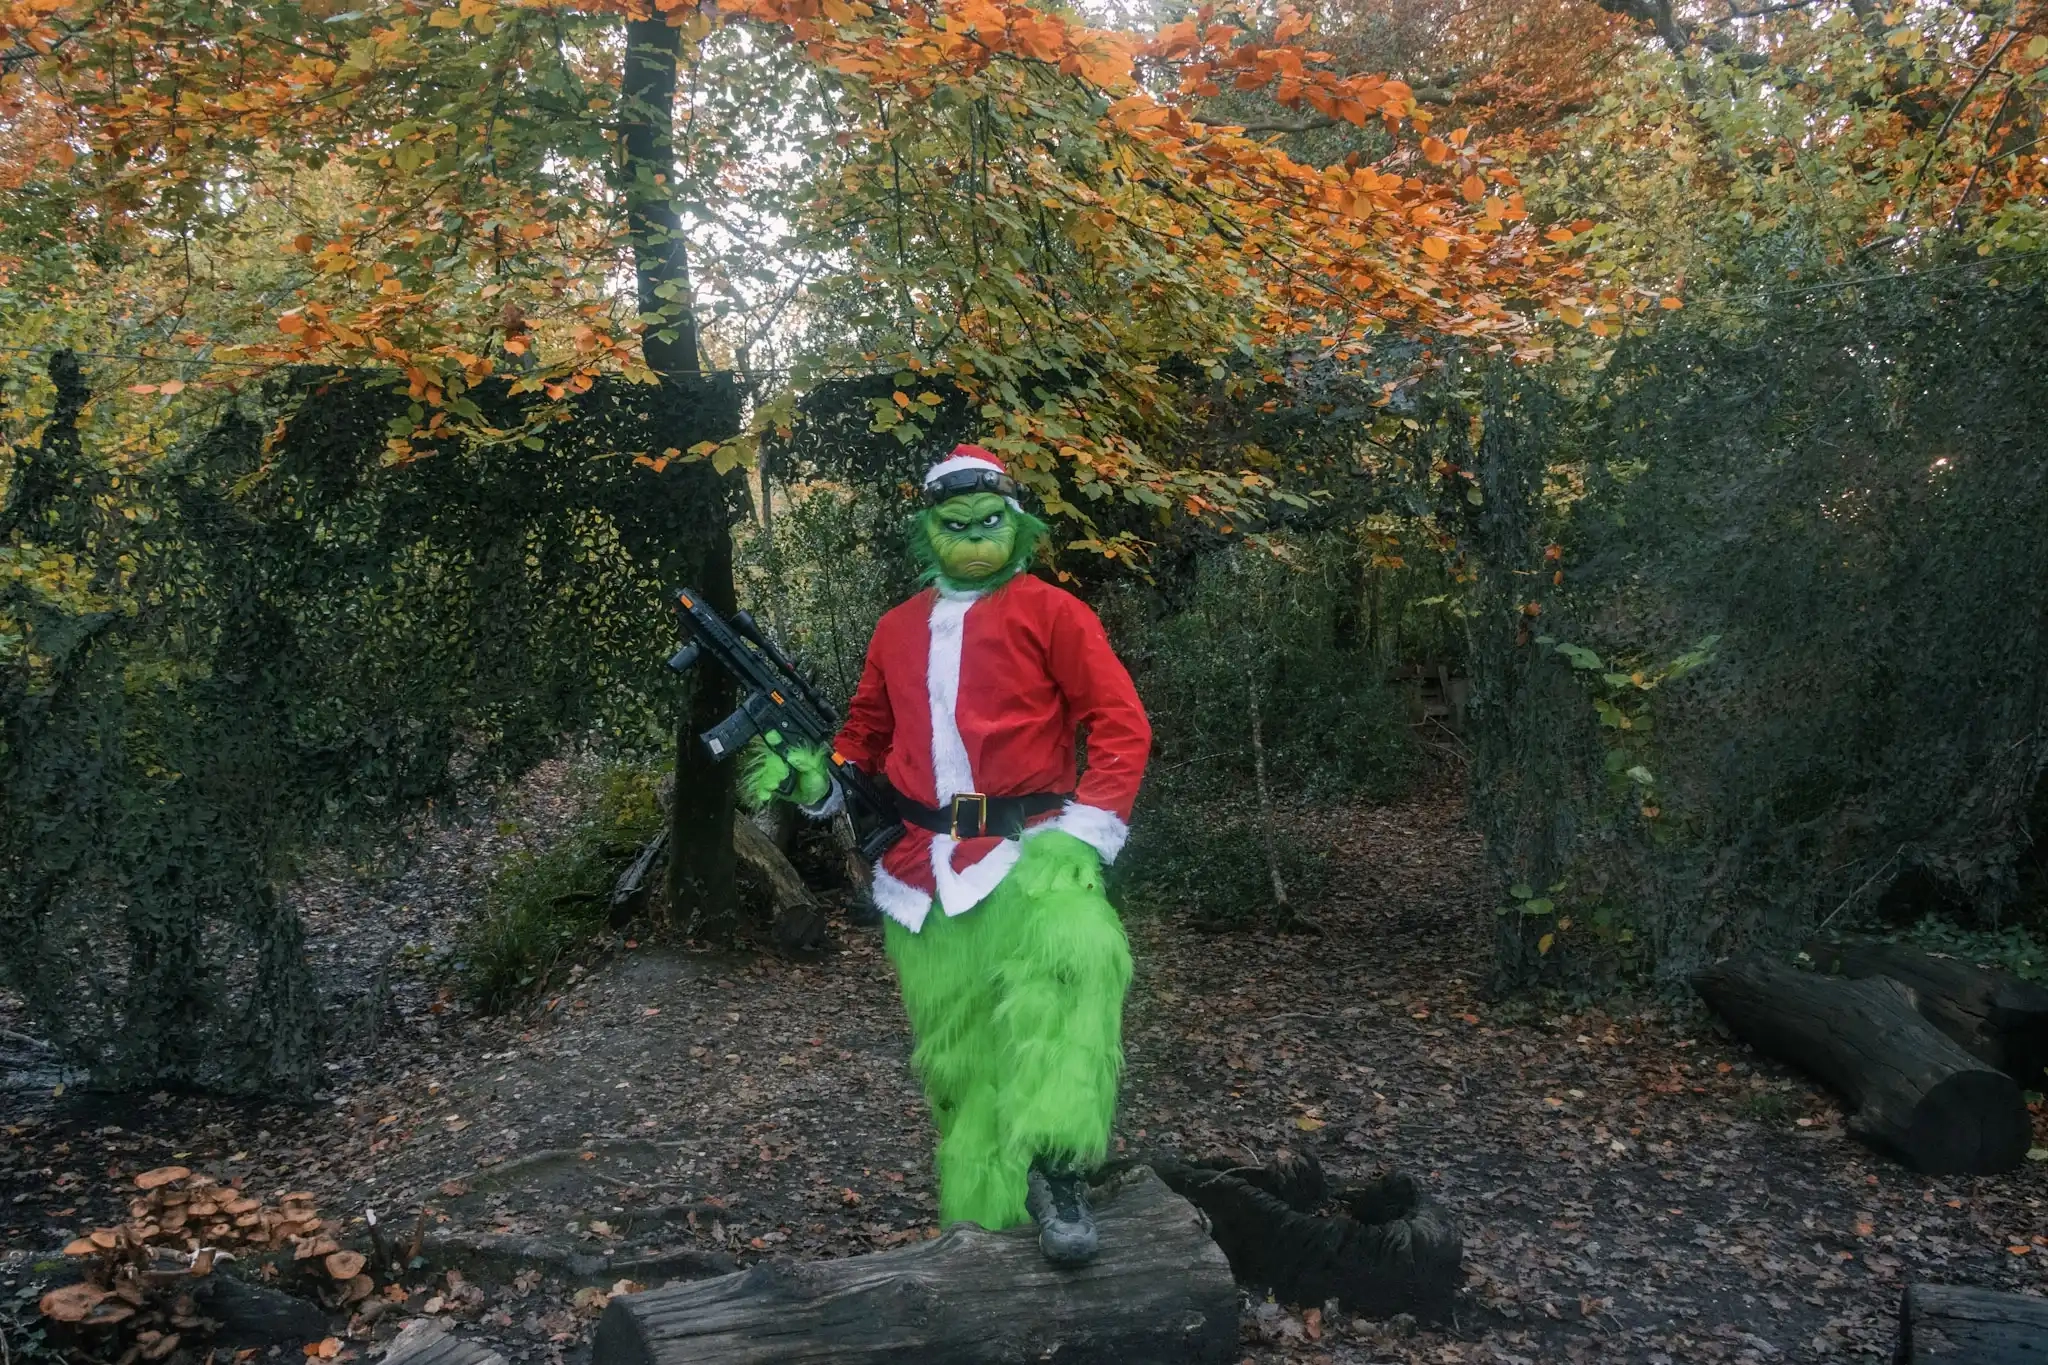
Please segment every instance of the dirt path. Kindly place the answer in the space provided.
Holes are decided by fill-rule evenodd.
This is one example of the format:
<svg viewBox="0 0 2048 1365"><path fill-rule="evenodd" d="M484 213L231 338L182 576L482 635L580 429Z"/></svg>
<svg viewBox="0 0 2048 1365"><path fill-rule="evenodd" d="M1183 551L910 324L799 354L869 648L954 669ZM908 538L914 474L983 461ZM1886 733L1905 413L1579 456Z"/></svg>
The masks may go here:
<svg viewBox="0 0 2048 1365"><path fill-rule="evenodd" d="M2042 1167L1994 1179L1934 1179L1907 1174L1847 1139L1827 1099L1720 1039L1696 1015L1555 1013L1480 1001L1494 895L1451 792L1331 816L1327 834L1342 863L1316 939L1199 935L1168 919L1131 926L1139 973L1128 1020L1130 1068L1118 1140L1197 1154L1309 1148L1341 1174L1393 1163L1418 1174L1464 1225L1469 1291L1454 1322L1436 1327L1325 1320L1316 1339L1299 1313L1248 1305L1245 1356L1274 1362L1781 1361L1888 1358L1897 1294L1906 1275L2038 1292L2048 1289ZM177 1156L270 1189L313 1188L330 1212L407 1223L424 1202L434 1231L483 1247L547 1246L558 1257L545 1277L481 1258L458 1287L419 1284L408 1308L456 1315L519 1361L559 1360L580 1351L603 1291L620 1266L705 1267L764 1255L848 1255L932 1234L927 1119L903 1065L908 1044L875 931L835 926L841 951L818 966L625 945L524 1019L468 1020L433 989L429 968L503 825L486 821L436 835L416 866L442 869L397 904L430 904L393 960L406 981L373 1049L338 1059L333 1087L310 1112L177 1101L11 1100L9 1160L0 1160L0 1236L10 1246L58 1244L104 1208L112 1180ZM338 912L313 918L316 951L343 969Z"/></svg>

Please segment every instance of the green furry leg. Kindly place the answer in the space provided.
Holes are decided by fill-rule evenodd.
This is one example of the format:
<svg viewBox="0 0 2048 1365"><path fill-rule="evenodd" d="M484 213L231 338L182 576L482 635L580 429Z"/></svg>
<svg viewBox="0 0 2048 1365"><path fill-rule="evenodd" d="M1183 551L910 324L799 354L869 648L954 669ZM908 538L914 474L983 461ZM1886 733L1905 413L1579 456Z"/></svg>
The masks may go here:
<svg viewBox="0 0 2048 1365"><path fill-rule="evenodd" d="M1120 1020L1131 971L1128 946L1114 910L1103 895L1099 860L1090 846L1060 831L1026 839L1018 865L981 906L956 918L934 909L917 935L890 921L885 928L887 950L896 967L915 1041L912 1062L925 1087L941 1137L938 1155L941 1219L999 1228L1025 1223L1026 1175L1037 1157L1087 1164L1101 1160L1106 1148L1121 1065Z"/></svg>
<svg viewBox="0 0 2048 1365"><path fill-rule="evenodd" d="M1004 1043L1005 1073L1000 1092L1002 1136L1014 1158L1027 1165L1036 1156L1087 1167L1104 1158L1122 1065L1121 1014L1132 971L1128 943L1116 913L1104 893L1099 857L1090 846L1061 831L1027 839L1020 863L976 913L987 913L1005 941L999 956L997 1021Z"/></svg>
<svg viewBox="0 0 2048 1365"><path fill-rule="evenodd" d="M915 1042L911 1063L923 1084L940 1137L936 1161L940 1186L940 1222L972 1222L991 1229L1011 1226L1024 1220L1025 1173L1008 1158L998 1127L997 1076L993 1063L1002 1046L995 1025L996 988L983 956L983 935L974 915L951 919L934 908L920 932L914 935L893 920L885 922L885 945L895 966Z"/></svg>

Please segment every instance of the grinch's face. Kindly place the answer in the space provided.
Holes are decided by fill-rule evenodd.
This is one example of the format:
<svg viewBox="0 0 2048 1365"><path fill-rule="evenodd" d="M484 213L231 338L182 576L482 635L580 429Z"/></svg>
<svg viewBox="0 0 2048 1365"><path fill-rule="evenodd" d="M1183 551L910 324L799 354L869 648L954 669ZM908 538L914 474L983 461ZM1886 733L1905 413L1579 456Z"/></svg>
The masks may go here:
<svg viewBox="0 0 2048 1365"><path fill-rule="evenodd" d="M948 579L967 584L981 583L1005 569L1016 546L1017 526L1007 502L997 493L981 492L955 497L930 509L926 516L926 528L941 569Z"/></svg>

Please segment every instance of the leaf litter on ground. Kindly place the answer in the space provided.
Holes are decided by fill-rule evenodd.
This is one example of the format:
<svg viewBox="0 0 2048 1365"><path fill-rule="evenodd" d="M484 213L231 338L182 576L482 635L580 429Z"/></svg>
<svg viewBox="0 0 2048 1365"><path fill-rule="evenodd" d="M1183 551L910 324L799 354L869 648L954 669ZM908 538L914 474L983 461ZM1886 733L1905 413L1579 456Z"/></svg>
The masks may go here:
<svg viewBox="0 0 2048 1365"><path fill-rule="evenodd" d="M1999 1177L1919 1177L1853 1142L1824 1092L1731 1042L1695 1007L1565 1008L1484 996L1497 892L1449 778L1407 801L1309 815L1337 862L1313 937L1199 933L1167 916L1130 923L1136 962L1117 1148L1265 1159L1281 1148L1312 1151L1337 1175L1405 1168L1457 1217L1466 1240L1467 1290L1449 1322L1351 1320L1331 1305L1246 1304L1244 1358L1265 1362L1766 1362L1887 1358L1906 1277L2037 1293L2048 1289L2048 1244L2037 1165ZM358 1309L351 1351L421 1315L450 1320L520 1363L580 1352L607 1298L638 1283L604 1267L686 1255L697 1265L863 1254L937 1235L928 1117L904 1064L909 1042L877 933L835 920L836 952L817 965L645 940L623 943L515 1016L473 1016L443 989L448 954L494 863L573 819L566 765L554 764L496 801L419 830L395 875L329 874L296 890L338 1020L361 1019L374 963L395 962L371 1048L342 1032L326 1088L310 1108L157 1097L0 1093L0 1241L10 1248L57 1248L101 1222L134 1175L174 1163L264 1190L307 1190L356 1233L372 1209L387 1229L585 1258L416 1275ZM25 1032L17 1003L0 998L0 1028Z"/></svg>

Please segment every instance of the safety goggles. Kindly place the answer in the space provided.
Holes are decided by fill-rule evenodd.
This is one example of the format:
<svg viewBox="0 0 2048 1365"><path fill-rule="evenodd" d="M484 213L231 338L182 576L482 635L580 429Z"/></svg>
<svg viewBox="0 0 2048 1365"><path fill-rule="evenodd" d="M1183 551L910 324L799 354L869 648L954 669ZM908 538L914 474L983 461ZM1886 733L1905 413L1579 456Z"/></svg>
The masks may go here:
<svg viewBox="0 0 2048 1365"><path fill-rule="evenodd" d="M984 491L997 493L1007 499L1017 499L1021 494L1021 486L1008 475L985 469L963 469L946 474L924 486L923 495L926 504L935 506L953 498Z"/></svg>

